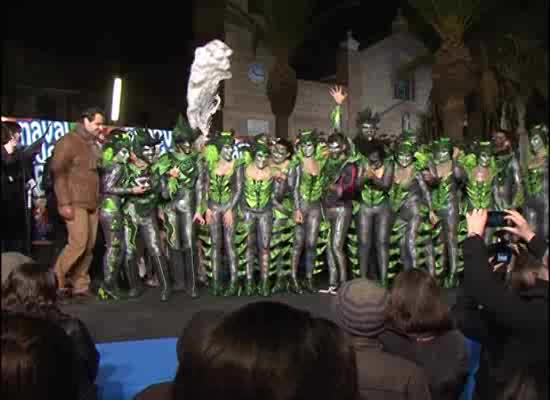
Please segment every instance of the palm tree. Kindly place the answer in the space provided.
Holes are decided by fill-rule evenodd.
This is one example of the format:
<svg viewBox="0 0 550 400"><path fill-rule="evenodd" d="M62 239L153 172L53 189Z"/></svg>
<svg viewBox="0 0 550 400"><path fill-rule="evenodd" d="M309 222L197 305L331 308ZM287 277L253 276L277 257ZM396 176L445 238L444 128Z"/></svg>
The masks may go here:
<svg viewBox="0 0 550 400"><path fill-rule="evenodd" d="M433 56L432 80L433 84L432 91L433 100L437 103L441 116L444 134L454 140L463 141L463 127L466 114L466 106L465 99L475 88L478 81L478 74L469 49L465 43L465 35L468 31L482 16L487 8L487 3L495 4L491 1L485 0L482 6L482 0L409 0L410 5L414 7L422 16L427 23L431 25L439 37L440 41L439 47Z"/></svg>
<svg viewBox="0 0 550 400"><path fill-rule="evenodd" d="M318 32L319 28L339 11L359 5L360 1L346 1L322 13L317 13L319 0L260 0L258 4L263 11L263 16L250 13L232 1L227 2L226 13L227 21L247 28L253 35L253 47L254 53L260 44L266 47L271 53L274 59L268 75L267 88L267 94L272 111L275 117L275 129L276 137L288 138L288 120L294 109L296 101L298 86L296 72L291 65L291 60L294 53L298 48L312 33Z"/></svg>

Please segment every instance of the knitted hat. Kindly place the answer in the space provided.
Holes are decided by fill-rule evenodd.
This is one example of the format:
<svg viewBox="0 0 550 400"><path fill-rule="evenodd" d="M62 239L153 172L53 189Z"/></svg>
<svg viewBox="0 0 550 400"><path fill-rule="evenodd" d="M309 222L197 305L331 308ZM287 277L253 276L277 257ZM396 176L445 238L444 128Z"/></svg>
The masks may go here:
<svg viewBox="0 0 550 400"><path fill-rule="evenodd" d="M335 313L336 319L341 327L350 334L356 336L376 337L384 330L385 318L385 311L388 300L388 294L386 290L375 282L361 278L349 281L341 285L336 296L334 298L333 309Z"/></svg>

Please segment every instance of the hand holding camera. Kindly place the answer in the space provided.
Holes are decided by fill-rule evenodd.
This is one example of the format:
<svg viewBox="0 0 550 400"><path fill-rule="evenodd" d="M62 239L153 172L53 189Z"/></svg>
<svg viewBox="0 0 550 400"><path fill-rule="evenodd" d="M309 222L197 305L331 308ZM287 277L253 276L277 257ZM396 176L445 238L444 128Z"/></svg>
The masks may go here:
<svg viewBox="0 0 550 400"><path fill-rule="evenodd" d="M526 241L527 242L531 241L535 234L523 216L518 212L514 210L506 210L504 218L507 222L511 222L514 226L506 226L502 228L502 230L513 234Z"/></svg>

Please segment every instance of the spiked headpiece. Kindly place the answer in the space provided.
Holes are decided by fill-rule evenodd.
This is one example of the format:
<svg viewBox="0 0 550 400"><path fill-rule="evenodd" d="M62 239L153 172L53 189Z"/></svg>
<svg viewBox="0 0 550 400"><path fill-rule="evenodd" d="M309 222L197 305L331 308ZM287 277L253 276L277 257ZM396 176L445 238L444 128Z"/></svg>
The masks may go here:
<svg viewBox="0 0 550 400"><path fill-rule="evenodd" d="M199 135L198 131L191 128L187 119L180 114L177 121L175 126L172 132L173 141L175 144L182 143L187 141L193 143L197 139Z"/></svg>

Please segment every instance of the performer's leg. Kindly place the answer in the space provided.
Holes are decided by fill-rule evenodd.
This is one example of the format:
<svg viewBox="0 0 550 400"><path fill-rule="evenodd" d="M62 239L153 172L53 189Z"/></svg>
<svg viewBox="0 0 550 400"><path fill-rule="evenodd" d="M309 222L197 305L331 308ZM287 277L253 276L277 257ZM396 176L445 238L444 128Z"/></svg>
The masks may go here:
<svg viewBox="0 0 550 400"><path fill-rule="evenodd" d="M182 243L184 260L184 281L186 282L189 294L192 298L198 297L197 284L197 257L196 246L194 243L195 232L193 220L193 211L187 211L185 212L179 213L180 219L180 235L182 239Z"/></svg>
<svg viewBox="0 0 550 400"><path fill-rule="evenodd" d="M331 287L335 288L337 286L338 276L338 268L335 251L333 250L335 247L336 225L337 221L337 208L325 208L325 216L328 221L330 225L330 235L326 253L329 273L329 288Z"/></svg>
<svg viewBox="0 0 550 400"><path fill-rule="evenodd" d="M169 278L167 263L162 251L159 230L158 223L155 214L143 219L142 230L146 245L157 271L158 277L161 284L161 301L167 301L171 294L171 286Z"/></svg>
<svg viewBox="0 0 550 400"><path fill-rule="evenodd" d="M112 213L101 210L99 216L102 229L104 234L106 250L103 259L103 269L104 277L103 288L113 296L117 297L116 293L119 289L118 284L119 270L123 258L124 242L124 230L122 216L118 213Z"/></svg>
<svg viewBox="0 0 550 400"><path fill-rule="evenodd" d="M339 273L339 282L344 283L347 279L347 258L344 249L345 241L347 237L352 216L352 209L345 207L339 207L336 211L337 214L335 222L332 228L332 232L331 250L335 257Z"/></svg>
<svg viewBox="0 0 550 400"><path fill-rule="evenodd" d="M257 239L258 251L258 258L260 267L261 279L261 286L259 290L259 294L265 297L270 296L269 277L270 255L270 247L272 232L273 218L273 214L271 210L267 210L260 215L258 219Z"/></svg>
<svg viewBox="0 0 550 400"><path fill-rule="evenodd" d="M129 288L128 297L139 297L142 291L141 281L139 275L138 258L138 254L136 242L136 239L140 232L138 221L134 219L131 219L125 222L124 227L125 257L124 264L125 273Z"/></svg>
<svg viewBox="0 0 550 400"><path fill-rule="evenodd" d="M238 259L236 250L235 246L234 235L235 231L236 217L233 223L230 227L223 227L224 232L223 237L224 243L229 265L230 277L230 286L237 285L238 279Z"/></svg>
<svg viewBox="0 0 550 400"><path fill-rule="evenodd" d="M294 240L292 251L291 267L291 271L290 290L297 294L302 294L303 292L298 282L298 270L301 257L305 242L305 234L304 223L295 225Z"/></svg>
<svg viewBox="0 0 550 400"><path fill-rule="evenodd" d="M359 262L361 277L363 278L367 278L369 270L369 264L371 241L372 221L373 219L372 210L364 204L361 204L357 219L357 228L359 252Z"/></svg>
<svg viewBox="0 0 550 400"><path fill-rule="evenodd" d="M211 249L212 282L212 286L213 294L217 296L222 293L219 277L219 273L222 261L222 248L223 244L222 239L222 213L218 211L214 211L212 215L212 220L210 225Z"/></svg>
<svg viewBox="0 0 550 400"><path fill-rule="evenodd" d="M446 242L446 248L447 252L450 283L454 282L456 278L457 269L458 265L458 227L459 217L458 210L450 209L444 221L444 231Z"/></svg>
<svg viewBox="0 0 550 400"><path fill-rule="evenodd" d="M413 269L418 267L416 245L418 235L418 231L420 226L420 216L418 208L419 207L413 206L407 209L408 218L405 233L405 237L406 249L403 266L405 270Z"/></svg>
<svg viewBox="0 0 550 400"><path fill-rule="evenodd" d="M174 291L181 291L185 290L184 263L184 259L181 247L181 226L182 222L179 217L178 212L173 208L166 208L164 211L164 226L166 230L166 237L169 254L169 260L170 274L174 283L173 288Z"/></svg>
<svg viewBox="0 0 550 400"><path fill-rule="evenodd" d="M244 223L248 224L248 231L246 239L247 244L246 251L246 285L245 294L248 296L254 296L256 292L256 286L254 282L254 271L256 251L257 240L256 238L258 221L255 214L249 211L245 211L243 217Z"/></svg>
<svg viewBox="0 0 550 400"><path fill-rule="evenodd" d="M311 293L315 293L316 291L313 284L313 272L315 264L317 247L316 249L321 219L321 211L320 206L310 206L304 218L305 226L305 267L306 271L305 290Z"/></svg>
<svg viewBox="0 0 550 400"><path fill-rule="evenodd" d="M276 281L272 289L272 294L283 292L285 289L285 284L283 264L284 258L284 254L279 253L275 260L276 266L275 264L276 272ZM276 218L273 222L273 230L279 232L279 227L286 225L288 220L285 218ZM281 245L285 245L287 243L282 243ZM276 233L279 235L283 233Z"/></svg>
<svg viewBox="0 0 550 400"><path fill-rule="evenodd" d="M376 219L375 231L377 256L380 276L380 280L385 286L387 283L387 273L389 261L389 246L391 214L391 208L387 205L383 205L378 207Z"/></svg>

